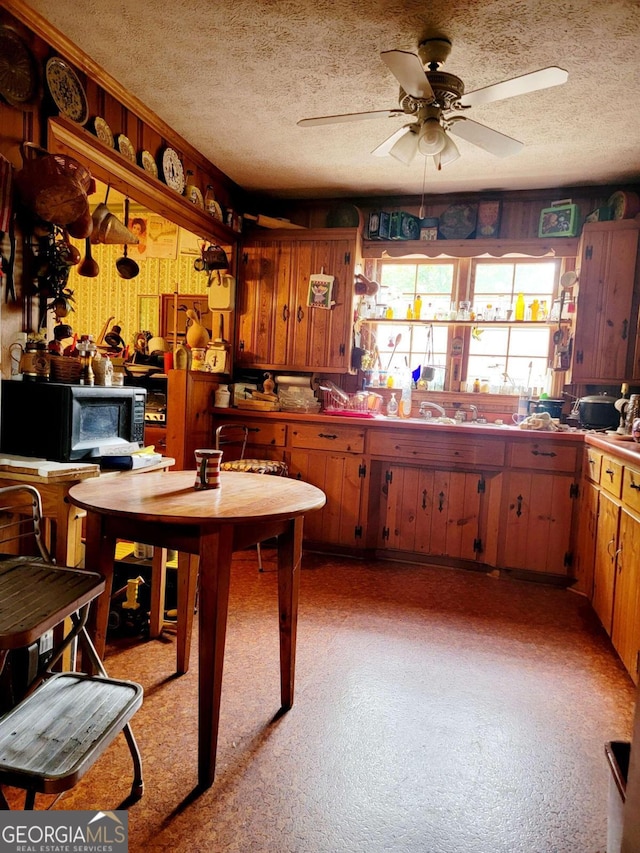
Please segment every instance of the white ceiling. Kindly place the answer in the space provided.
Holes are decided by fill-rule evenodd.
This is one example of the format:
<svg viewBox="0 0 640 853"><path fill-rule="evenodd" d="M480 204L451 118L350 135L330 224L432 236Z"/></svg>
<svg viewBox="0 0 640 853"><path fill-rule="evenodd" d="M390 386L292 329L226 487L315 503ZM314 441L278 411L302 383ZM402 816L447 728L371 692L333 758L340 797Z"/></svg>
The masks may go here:
<svg viewBox="0 0 640 853"><path fill-rule="evenodd" d="M524 142L525 148L513 158L499 159L456 137L462 157L438 173L429 167L426 187L429 194L640 182L640 2L636 0L370 0L142 0L136 3L120 0L60 0L26 0L38 11L239 185L285 198L419 194L422 188L424 159L419 156L409 168L389 157L375 158L369 152L405 122L389 118L300 129L295 122L304 117L397 107L398 84L378 56L383 49L415 50L427 34L445 34L454 45L444 70L461 77L468 91L554 64L569 71L569 81L562 86L470 109L467 116Z"/></svg>

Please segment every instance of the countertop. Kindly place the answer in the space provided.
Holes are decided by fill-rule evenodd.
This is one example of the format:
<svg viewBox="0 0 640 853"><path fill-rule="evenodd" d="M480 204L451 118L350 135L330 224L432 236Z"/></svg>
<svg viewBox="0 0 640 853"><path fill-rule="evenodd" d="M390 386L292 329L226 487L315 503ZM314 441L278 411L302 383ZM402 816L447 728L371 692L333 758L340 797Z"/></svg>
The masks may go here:
<svg viewBox="0 0 640 853"><path fill-rule="evenodd" d="M640 444L634 441L627 436L619 436L607 433L608 434L589 432L584 435L586 443L606 452L611 453L624 460L631 463L640 464Z"/></svg>

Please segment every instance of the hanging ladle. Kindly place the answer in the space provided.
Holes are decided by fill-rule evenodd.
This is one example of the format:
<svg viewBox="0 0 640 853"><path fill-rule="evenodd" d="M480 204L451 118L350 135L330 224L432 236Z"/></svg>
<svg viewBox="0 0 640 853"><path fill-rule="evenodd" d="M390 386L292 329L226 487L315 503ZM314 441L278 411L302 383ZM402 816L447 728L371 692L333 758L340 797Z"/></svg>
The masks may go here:
<svg viewBox="0 0 640 853"><path fill-rule="evenodd" d="M139 274L139 265L132 259L128 257L128 252L127 245L124 243L123 255L116 262L117 271L121 278L126 279L131 279L135 277Z"/></svg>
<svg viewBox="0 0 640 853"><path fill-rule="evenodd" d="M78 275L86 277L97 277L99 273L99 265L92 256L90 236L85 239L85 257L78 268Z"/></svg>
<svg viewBox="0 0 640 853"><path fill-rule="evenodd" d="M126 242L123 249L123 255L116 262L116 269L121 278L126 279L131 279L135 277L139 274L139 266L134 260L128 257L128 250ZM129 201L126 197L124 205L124 218L125 224L128 228L129 214Z"/></svg>

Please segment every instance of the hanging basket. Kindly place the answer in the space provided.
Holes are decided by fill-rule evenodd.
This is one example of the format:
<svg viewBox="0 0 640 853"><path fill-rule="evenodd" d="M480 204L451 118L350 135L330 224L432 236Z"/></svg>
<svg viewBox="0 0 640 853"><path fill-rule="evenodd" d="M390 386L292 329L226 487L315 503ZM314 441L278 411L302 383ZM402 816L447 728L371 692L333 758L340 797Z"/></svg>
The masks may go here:
<svg viewBox="0 0 640 853"><path fill-rule="evenodd" d="M22 146L24 167L16 176L16 183L22 202L33 212L44 221L63 226L73 223L85 216L88 210L88 195L95 190L95 184L88 169L71 157L61 154L51 154L33 143L25 142Z"/></svg>

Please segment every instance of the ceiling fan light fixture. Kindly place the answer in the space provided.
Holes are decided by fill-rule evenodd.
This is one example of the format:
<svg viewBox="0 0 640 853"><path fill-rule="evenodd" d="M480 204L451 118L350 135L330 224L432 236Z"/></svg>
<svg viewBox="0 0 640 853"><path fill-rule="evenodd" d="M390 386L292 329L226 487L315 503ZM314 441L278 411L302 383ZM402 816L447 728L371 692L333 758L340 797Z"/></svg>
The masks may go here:
<svg viewBox="0 0 640 853"><path fill-rule="evenodd" d="M445 149L447 142L447 136L438 119L434 118L429 118L424 121L423 126L418 139L418 151L425 156L434 156L439 154Z"/></svg>
<svg viewBox="0 0 640 853"><path fill-rule="evenodd" d="M419 140L418 134L412 127L408 127L406 133L401 136L395 143L389 151L388 154L406 165L410 165L417 153Z"/></svg>

